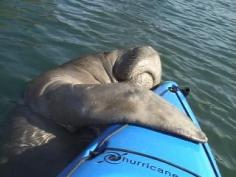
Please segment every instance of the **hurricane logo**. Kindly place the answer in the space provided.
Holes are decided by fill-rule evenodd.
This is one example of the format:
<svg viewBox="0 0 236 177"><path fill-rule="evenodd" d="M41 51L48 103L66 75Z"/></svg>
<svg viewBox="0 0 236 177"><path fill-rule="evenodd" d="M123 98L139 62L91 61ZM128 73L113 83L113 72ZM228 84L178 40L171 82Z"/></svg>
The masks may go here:
<svg viewBox="0 0 236 177"><path fill-rule="evenodd" d="M107 152L105 155L103 160L96 163L108 162L106 163L115 164L119 164L123 162L122 159L122 157L128 154L129 153L125 153L121 154L117 152Z"/></svg>

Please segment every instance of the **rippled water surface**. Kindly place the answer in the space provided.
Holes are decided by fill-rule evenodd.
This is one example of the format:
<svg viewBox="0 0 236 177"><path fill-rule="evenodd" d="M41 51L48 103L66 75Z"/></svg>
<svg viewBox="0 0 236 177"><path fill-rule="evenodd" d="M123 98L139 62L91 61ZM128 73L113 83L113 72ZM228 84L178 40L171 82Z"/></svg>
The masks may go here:
<svg viewBox="0 0 236 177"><path fill-rule="evenodd" d="M85 54L133 46L138 46L146 44L151 45L160 52L164 69L163 80L173 80L182 85L191 87L192 92L189 98L192 107L198 117L202 127L209 137L209 142L215 155L223 176L235 177L236 171L236 72L236 0L230 0L177 0L173 1L167 0L98 0L94 1L80 0L60 0L56 1L36 0L1 0L0 7L0 113L0 121L3 122L7 113L14 104L22 99L22 94L27 82L40 73L71 59Z"/></svg>

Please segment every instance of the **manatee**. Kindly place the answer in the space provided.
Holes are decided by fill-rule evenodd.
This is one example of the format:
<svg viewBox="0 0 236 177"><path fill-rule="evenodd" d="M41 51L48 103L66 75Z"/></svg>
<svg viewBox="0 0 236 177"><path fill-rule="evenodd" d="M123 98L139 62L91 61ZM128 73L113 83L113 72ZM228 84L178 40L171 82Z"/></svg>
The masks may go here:
<svg viewBox="0 0 236 177"><path fill-rule="evenodd" d="M10 140L7 141L2 151L5 153L0 160L4 173L9 172L9 167L16 169L17 164L30 165L30 169L25 168L23 173L23 167L17 170L26 176L54 176L80 151L84 148L87 143L97 135L97 131L93 131L95 126L98 130L110 124L123 123L133 124L165 132L197 142L206 142L207 138L205 134L191 122L189 118L172 105L159 96L154 94L150 89L159 84L161 80L161 62L158 52L149 46L135 48L116 50L99 54L89 55L72 60L56 68L42 74L36 78L31 82L26 90L24 98L24 105L18 107L12 117L9 132ZM45 169L42 165L51 160L56 161L56 163Z"/></svg>

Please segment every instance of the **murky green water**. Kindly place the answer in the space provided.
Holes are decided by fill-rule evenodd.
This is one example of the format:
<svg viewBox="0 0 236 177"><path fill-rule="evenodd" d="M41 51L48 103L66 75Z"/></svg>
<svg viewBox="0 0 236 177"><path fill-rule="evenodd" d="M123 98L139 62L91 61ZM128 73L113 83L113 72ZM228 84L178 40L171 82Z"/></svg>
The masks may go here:
<svg viewBox="0 0 236 177"><path fill-rule="evenodd" d="M147 44L151 45L161 53L164 71L163 80L173 80L184 86L189 86L193 89L190 98L190 104L198 117L202 127L207 134L223 176L234 177L236 173L236 47L236 0L208 0L204 1L198 0L178 0L174 1L166 0L99 0L95 1L77 0L60 0L56 1L36 0L1 0L0 7L0 122L4 121L7 113L14 104L21 100L23 91L28 81L40 73L71 59L85 54L120 48Z"/></svg>

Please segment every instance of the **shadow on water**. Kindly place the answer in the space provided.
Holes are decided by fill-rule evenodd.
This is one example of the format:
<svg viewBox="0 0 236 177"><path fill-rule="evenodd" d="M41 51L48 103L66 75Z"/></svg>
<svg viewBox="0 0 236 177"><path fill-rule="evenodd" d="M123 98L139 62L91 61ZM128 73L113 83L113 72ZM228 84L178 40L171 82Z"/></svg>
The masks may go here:
<svg viewBox="0 0 236 177"><path fill-rule="evenodd" d="M14 111L5 123L4 131L1 131L1 136L4 136L4 146L1 147L0 155L0 176L17 177L22 176L49 176L47 177L55 176L62 171L65 167L69 163L97 136L96 130L89 128L83 128L74 133L70 133L61 127L54 124L55 123L41 117L37 117L33 114L24 106L17 106Z"/></svg>

